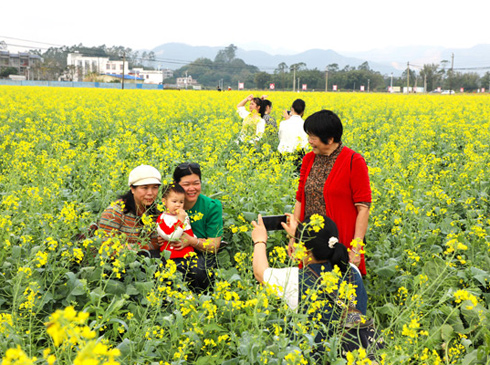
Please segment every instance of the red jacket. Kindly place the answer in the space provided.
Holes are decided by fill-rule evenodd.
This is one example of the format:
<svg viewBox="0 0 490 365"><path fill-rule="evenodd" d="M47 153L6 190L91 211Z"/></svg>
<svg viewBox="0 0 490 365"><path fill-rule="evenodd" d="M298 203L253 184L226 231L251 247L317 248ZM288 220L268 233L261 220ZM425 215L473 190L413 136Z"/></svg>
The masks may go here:
<svg viewBox="0 0 490 365"><path fill-rule="evenodd" d="M190 237L195 237L190 224L189 218L187 216L184 223L180 222L174 214L162 213L157 219L157 231L160 237L166 239L160 248L161 253L166 250L171 252L170 259L181 258L185 257L189 253L194 251L193 246L187 246L180 250L175 250L170 243L170 240L175 241L180 239L183 233L187 233Z"/></svg>
<svg viewBox="0 0 490 365"><path fill-rule="evenodd" d="M350 248L350 244L354 237L357 214L357 210L355 203L365 202L371 204L371 192L367 165L364 159L361 155L344 146L336 160L324 186L324 195L326 210L326 215L336 223L339 233L339 241L343 243L347 248ZM303 159L300 175L300 179L296 196L296 200L301 203L301 211L300 220L304 221L305 207L304 203L305 199L304 187L315 158L315 153L309 152ZM359 268L362 274L366 274L364 255L362 255Z"/></svg>

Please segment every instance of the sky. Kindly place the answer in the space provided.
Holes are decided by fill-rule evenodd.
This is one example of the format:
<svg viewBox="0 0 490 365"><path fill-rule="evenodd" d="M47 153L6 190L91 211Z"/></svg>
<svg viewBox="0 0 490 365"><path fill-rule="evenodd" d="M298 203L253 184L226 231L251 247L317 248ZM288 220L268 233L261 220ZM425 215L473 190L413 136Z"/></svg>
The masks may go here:
<svg viewBox="0 0 490 365"><path fill-rule="evenodd" d="M134 49L152 49L164 43L177 42L195 46L226 46L232 44L247 50L258 49L273 54L295 54L311 49L329 49L345 54L397 46L440 46L448 48L469 48L479 44L489 44L488 0L470 0L458 3L448 0L412 0L403 2L394 0L348 1L308 0L294 1L265 0L261 2L242 2L230 0L182 0L178 1L152 0L110 2L89 0L74 2L63 0L25 0L21 2L9 1L2 4L0 19L0 41L5 41L11 51L20 51L18 45L45 48L54 46L82 44L88 46L109 45L121 45Z"/></svg>

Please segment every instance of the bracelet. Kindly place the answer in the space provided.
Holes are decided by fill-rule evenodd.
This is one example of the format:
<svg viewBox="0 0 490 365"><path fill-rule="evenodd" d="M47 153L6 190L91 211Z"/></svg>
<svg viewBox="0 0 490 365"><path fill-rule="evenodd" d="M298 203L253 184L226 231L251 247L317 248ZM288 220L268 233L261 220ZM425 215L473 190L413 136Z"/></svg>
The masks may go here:
<svg viewBox="0 0 490 365"><path fill-rule="evenodd" d="M258 244L258 243L262 243L266 245L266 241L258 241L253 243L254 246Z"/></svg>

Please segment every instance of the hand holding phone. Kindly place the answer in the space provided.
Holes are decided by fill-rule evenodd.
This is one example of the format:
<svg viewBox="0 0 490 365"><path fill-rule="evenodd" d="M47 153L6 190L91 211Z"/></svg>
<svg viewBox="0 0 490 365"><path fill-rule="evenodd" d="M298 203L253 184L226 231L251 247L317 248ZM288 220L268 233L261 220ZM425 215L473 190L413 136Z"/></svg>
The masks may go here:
<svg viewBox="0 0 490 365"><path fill-rule="evenodd" d="M262 219L265 227L267 231L282 230L283 230L283 228L281 224L282 222L286 223L287 221L287 216L285 215L275 215L271 216L263 216Z"/></svg>

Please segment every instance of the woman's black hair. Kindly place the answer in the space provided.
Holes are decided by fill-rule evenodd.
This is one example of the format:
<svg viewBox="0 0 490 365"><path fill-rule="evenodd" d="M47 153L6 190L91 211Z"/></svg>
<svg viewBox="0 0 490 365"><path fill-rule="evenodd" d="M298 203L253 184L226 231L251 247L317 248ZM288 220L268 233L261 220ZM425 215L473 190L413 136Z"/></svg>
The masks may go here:
<svg viewBox="0 0 490 365"><path fill-rule="evenodd" d="M307 217L303 223L298 226L297 237L301 237L302 232L302 240L308 250L310 250L314 258L318 261L326 260L332 264L332 266L337 265L343 274L347 271L349 263L349 257L347 249L342 243L338 242L330 249L329 240L333 237L338 239L338 231L335 223L330 218L323 216L324 220L324 227L317 232L310 226L305 227L310 221L311 217Z"/></svg>
<svg viewBox="0 0 490 365"><path fill-rule="evenodd" d="M312 135L319 137L321 141L325 144L329 144L329 139L332 138L335 143L341 142L341 138L343 133L343 127L339 117L333 112L329 110L321 110L309 116L305 121L304 126L304 130L307 134Z"/></svg>
<svg viewBox="0 0 490 365"><path fill-rule="evenodd" d="M120 195L118 198L124 201L124 208L123 212L124 214L131 213L135 215L137 215L136 206L133 193L132 193L131 189L125 193ZM155 203L148 207L147 208L146 213L150 215L158 215L159 213L157 209L156 205Z"/></svg>
<svg viewBox="0 0 490 365"><path fill-rule="evenodd" d="M201 181L201 172L200 165L196 163L190 163L186 162L186 163L179 164L175 169L173 174L173 178L174 182L178 184L184 176L186 176L194 174L198 175L198 176Z"/></svg>
<svg viewBox="0 0 490 365"><path fill-rule="evenodd" d="M162 198L167 198L171 192L177 193L180 194L185 194L185 191L183 187L177 183L173 183L165 186L162 189Z"/></svg>
<svg viewBox="0 0 490 365"><path fill-rule="evenodd" d="M261 102L261 105L262 103L264 110L264 114L265 112L265 110L268 105L271 109L272 107L272 103L271 101L267 99L263 99Z"/></svg>
<svg viewBox="0 0 490 365"><path fill-rule="evenodd" d="M303 116L305 108L305 102L301 99L297 99L293 102L292 107L297 114L301 116Z"/></svg>
<svg viewBox="0 0 490 365"><path fill-rule="evenodd" d="M264 104L262 99L257 97L255 97L252 99L258 107L259 109L258 111L262 118L264 116L265 112L265 104Z"/></svg>

